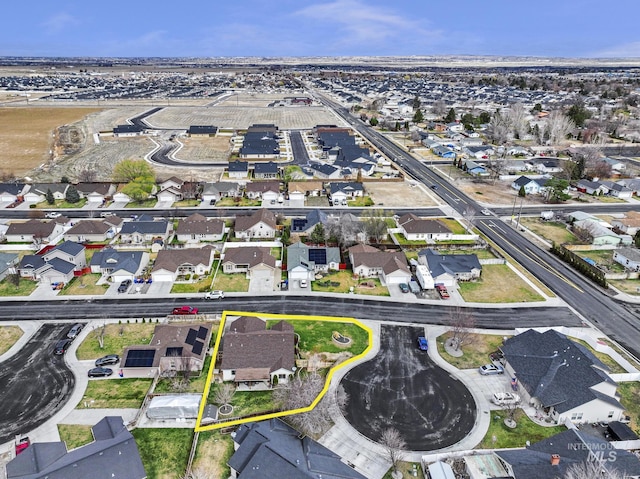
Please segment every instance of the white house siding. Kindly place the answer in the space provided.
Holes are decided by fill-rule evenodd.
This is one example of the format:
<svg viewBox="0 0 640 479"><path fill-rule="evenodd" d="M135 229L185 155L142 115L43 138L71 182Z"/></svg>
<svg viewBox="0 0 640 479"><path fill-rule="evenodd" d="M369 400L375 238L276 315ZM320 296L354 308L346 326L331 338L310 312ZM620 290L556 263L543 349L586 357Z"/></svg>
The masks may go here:
<svg viewBox="0 0 640 479"><path fill-rule="evenodd" d="M566 420L576 423L591 423L605 421L603 422L617 421L624 418L624 410L599 399L595 399L591 401L568 411L558 414L557 419L558 424L562 423Z"/></svg>
<svg viewBox="0 0 640 479"><path fill-rule="evenodd" d="M398 270L384 276L384 279L387 284L391 284L408 283L411 278L411 274L406 274L408 273Z"/></svg>

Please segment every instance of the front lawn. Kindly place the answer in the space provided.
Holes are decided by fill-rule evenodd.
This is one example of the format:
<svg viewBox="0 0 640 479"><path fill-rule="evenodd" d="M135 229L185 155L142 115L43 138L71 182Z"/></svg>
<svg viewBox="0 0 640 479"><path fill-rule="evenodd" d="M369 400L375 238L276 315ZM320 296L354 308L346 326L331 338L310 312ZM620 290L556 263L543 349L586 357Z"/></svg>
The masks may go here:
<svg viewBox="0 0 640 479"><path fill-rule="evenodd" d="M248 292L250 280L247 278L245 273L226 274L219 270L214 278L212 288L217 290L221 290L227 292Z"/></svg>
<svg viewBox="0 0 640 479"><path fill-rule="evenodd" d="M214 261L211 268L211 273L205 277L203 277L197 281L185 283L174 283L171 290L171 293L196 293L205 292L210 290L213 279L213 273L217 267L217 261Z"/></svg>
<svg viewBox="0 0 640 479"><path fill-rule="evenodd" d="M140 408L147 392L152 383L152 379L140 378L120 378L114 373L115 379L95 380L90 380L84 395L77 407L78 409L95 408L107 408L111 409L130 408Z"/></svg>
<svg viewBox="0 0 640 479"><path fill-rule="evenodd" d="M159 479L174 479L183 476L186 470L189 455L193 439L193 430L182 428L178 429L166 428L152 429L148 428L138 428L131 431L135 439L148 478Z"/></svg>
<svg viewBox="0 0 640 479"><path fill-rule="evenodd" d="M22 337L23 333L22 329L17 326L0 326L0 355L4 354L7 351Z"/></svg>
<svg viewBox="0 0 640 479"><path fill-rule="evenodd" d="M140 201L132 201L128 202L125 206L125 208L153 208L157 202L157 199L153 198L151 198L146 200Z"/></svg>
<svg viewBox="0 0 640 479"><path fill-rule="evenodd" d="M223 207L246 207L261 206L263 201L259 200L252 200L244 197L238 198L228 197L224 197L217 201L215 206L218 208Z"/></svg>
<svg viewBox="0 0 640 479"><path fill-rule="evenodd" d="M353 207L366 207L373 206L374 204L373 200L368 196L363 196L361 197L356 197L355 199L347 201L348 206Z"/></svg>
<svg viewBox="0 0 640 479"><path fill-rule="evenodd" d="M481 278L473 282L459 282L459 291L466 302L493 303L533 302L540 301L544 299L525 282L507 265L502 265L483 265Z"/></svg>
<svg viewBox="0 0 640 479"><path fill-rule="evenodd" d="M0 296L29 296L38 286L38 282L20 278L19 282L17 286L9 280L11 278L6 278L0 282Z"/></svg>
<svg viewBox="0 0 640 479"><path fill-rule="evenodd" d="M485 334L470 334L462 345L463 356L459 357L454 357L450 355L445 351L444 346L445 342L453 336L453 332L447 332L437 338L437 346L440 356L452 365L460 369L464 369L477 368L490 362L489 354L497 350L502 345L504 336Z"/></svg>
<svg viewBox="0 0 640 479"><path fill-rule="evenodd" d="M356 324L328 321L304 321L296 320L289 323L293 325L295 331L300 337L299 346L300 350L315 353L327 352L328 353L338 353L344 351L348 351L355 355L361 354L365 350L368 345L368 333ZM349 347L340 347L333 342L332 337L334 330L352 340ZM274 320L269 320L266 325L269 328L278 321Z"/></svg>
<svg viewBox="0 0 640 479"><path fill-rule="evenodd" d="M520 408L515 413L514 418L518 425L512 429L508 427L504 424L504 420L507 416L507 412L502 410L494 411L490 411L491 419L488 431L480 444L475 448L480 449L518 448L525 447L527 440L532 444L566 430L565 426L553 426L549 427L541 426L531 421Z"/></svg>
<svg viewBox="0 0 640 479"><path fill-rule="evenodd" d="M357 294L383 296L390 296L387 287L383 286L377 278L368 278L362 279L354 278L350 271L342 270L344 271L331 272L325 275L321 279L311 282L312 291L323 292L349 293L352 286L353 292ZM370 284L374 287L364 287L364 284Z"/></svg>
<svg viewBox="0 0 640 479"><path fill-rule="evenodd" d="M631 418L630 426L636 434L640 434L640 382L619 382L617 390L621 397L620 401L627 413Z"/></svg>
<svg viewBox="0 0 640 479"><path fill-rule="evenodd" d="M521 218L520 223L525 227L534 233L546 239L550 242L554 242L557 244L580 244L580 240L570 231L567 228L567 224L563 222L549 221L543 221L538 218L527 218Z"/></svg>
<svg viewBox="0 0 640 479"><path fill-rule="evenodd" d="M464 226L458 221L452 218L439 218L438 221L442 223L451 230L454 235L459 235L457 234L463 235L468 233Z"/></svg>
<svg viewBox="0 0 640 479"><path fill-rule="evenodd" d="M109 287L109 284L96 285L97 281L103 276L100 274L89 274L78 277L74 277L69 283L68 282L59 294L62 295L103 295Z"/></svg>
<svg viewBox="0 0 640 479"><path fill-rule="evenodd" d="M61 441L65 442L68 450L71 450L93 442L94 438L92 432L92 426L86 425L72 425L58 424L58 429Z"/></svg>
<svg viewBox="0 0 640 479"><path fill-rule="evenodd" d="M250 415L255 415L273 412L277 410L272 398L273 391L270 390L266 391L236 391L229 403L234 407L230 417L246 417ZM215 393L220 384L214 382L211 386L207 402L209 404L214 404Z"/></svg>
<svg viewBox="0 0 640 479"><path fill-rule="evenodd" d="M234 445L233 440L229 434L223 434L218 430L214 431L206 431L199 434L198 442L192 468L195 471L203 470L208 472L211 476L209 477L225 478L230 477L230 470L227 464L234 452Z"/></svg>
<svg viewBox="0 0 640 479"><path fill-rule="evenodd" d="M105 329L104 340L104 348L100 348L96 332L90 332L79 347L77 351L77 356L79 360L95 359L108 354L116 354L121 355L125 347L138 344L148 344L151 339L154 330L157 323L149 323L117 324L107 324ZM96 331L101 328L101 325L93 331Z"/></svg>

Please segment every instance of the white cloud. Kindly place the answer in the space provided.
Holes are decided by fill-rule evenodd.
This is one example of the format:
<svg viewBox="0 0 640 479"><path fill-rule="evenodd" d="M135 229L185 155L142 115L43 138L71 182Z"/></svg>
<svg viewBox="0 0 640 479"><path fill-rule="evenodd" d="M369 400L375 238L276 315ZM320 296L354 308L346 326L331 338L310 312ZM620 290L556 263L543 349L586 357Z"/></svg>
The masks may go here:
<svg viewBox="0 0 640 479"><path fill-rule="evenodd" d="M60 32L72 27L77 26L80 22L76 18L71 15L67 13L62 12L54 15L50 17L42 24L48 33L52 34Z"/></svg>
<svg viewBox="0 0 640 479"><path fill-rule="evenodd" d="M601 58L607 57L608 58L629 58L633 57L635 58L640 57L640 41L638 42L633 42L614 46L610 48L594 52L590 57Z"/></svg>

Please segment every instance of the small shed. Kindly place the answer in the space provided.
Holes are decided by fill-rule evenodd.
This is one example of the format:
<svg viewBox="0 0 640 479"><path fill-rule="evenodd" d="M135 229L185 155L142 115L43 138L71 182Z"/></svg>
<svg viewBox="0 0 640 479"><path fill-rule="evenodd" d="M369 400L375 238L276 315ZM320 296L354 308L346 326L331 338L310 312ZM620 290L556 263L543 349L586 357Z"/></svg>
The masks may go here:
<svg viewBox="0 0 640 479"><path fill-rule="evenodd" d="M429 476L433 479L455 479L455 475L450 465L441 461L437 461L429 465L428 468Z"/></svg>
<svg viewBox="0 0 640 479"><path fill-rule="evenodd" d="M151 419L163 420L184 419L194 419L198 416L201 394L178 394L176 395L165 395L153 397L149 404L146 414Z"/></svg>

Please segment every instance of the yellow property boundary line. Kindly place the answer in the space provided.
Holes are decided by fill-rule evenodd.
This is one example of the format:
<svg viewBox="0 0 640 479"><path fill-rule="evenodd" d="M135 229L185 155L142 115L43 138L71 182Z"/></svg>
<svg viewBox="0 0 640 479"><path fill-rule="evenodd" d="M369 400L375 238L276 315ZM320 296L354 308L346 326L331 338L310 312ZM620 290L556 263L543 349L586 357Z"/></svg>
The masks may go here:
<svg viewBox="0 0 640 479"><path fill-rule="evenodd" d="M314 409L327 392L334 372L354 362L367 355L373 347L373 330L354 318L344 317L289 315L227 311L223 312L216 340L205 387L201 401L195 429L196 432L208 431L241 424L308 412ZM215 364L227 316L249 316L267 319L314 321L326 321L346 323L351 323L357 325L368 333L368 345L361 354L354 356L330 369L327 375L323 389L309 406L292 410L288 410L240 419L201 426L202 418L211 386L211 380L216 364Z"/></svg>

